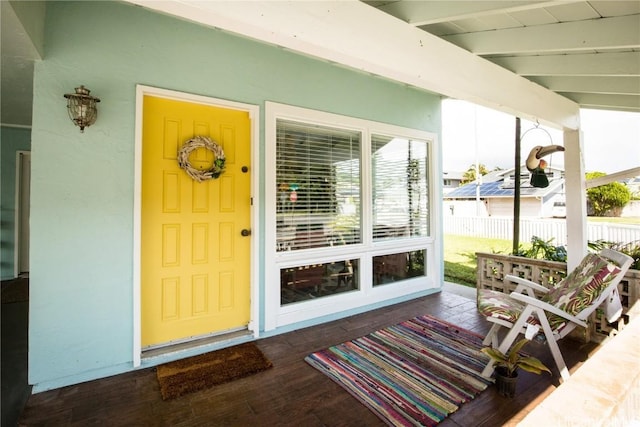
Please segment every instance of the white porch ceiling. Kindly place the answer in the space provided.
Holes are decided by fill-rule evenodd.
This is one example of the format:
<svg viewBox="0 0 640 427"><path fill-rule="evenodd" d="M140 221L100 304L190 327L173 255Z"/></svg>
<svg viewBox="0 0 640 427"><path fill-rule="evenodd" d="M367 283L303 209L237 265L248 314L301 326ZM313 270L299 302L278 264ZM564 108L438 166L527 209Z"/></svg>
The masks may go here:
<svg viewBox="0 0 640 427"><path fill-rule="evenodd" d="M401 0L397 1L364 1L368 4L422 30L439 37L561 95L577 103L583 108L609 109L627 111L640 111L640 1L423 1Z"/></svg>
<svg viewBox="0 0 640 427"><path fill-rule="evenodd" d="M454 98L466 100L512 114L560 127L576 128L578 107L640 112L640 1L423 1L411 0L389 1L210 1L187 0L175 1L126 0L131 3L205 25L222 29ZM40 44L30 39L17 14L8 9L8 4L19 11L44 2L2 1L2 108L0 120L4 124L31 125L31 91L14 88L32 88L32 62L40 59L32 47Z"/></svg>

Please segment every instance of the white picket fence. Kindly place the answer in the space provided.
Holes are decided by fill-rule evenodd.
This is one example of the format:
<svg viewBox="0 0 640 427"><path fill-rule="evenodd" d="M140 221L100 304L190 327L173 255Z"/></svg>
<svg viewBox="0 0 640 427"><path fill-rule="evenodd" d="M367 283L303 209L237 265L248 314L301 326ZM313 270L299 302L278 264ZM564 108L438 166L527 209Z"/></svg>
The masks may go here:
<svg viewBox="0 0 640 427"><path fill-rule="evenodd" d="M459 217L445 214L443 224L444 234L461 235L509 240L513 239L513 218L483 217ZM566 245L567 241L566 221L562 219L520 219L519 242L530 242L532 237L536 236L545 240L553 239L554 245ZM593 241L601 240L625 244L631 242L640 241L640 224L636 225L616 224L612 223L588 222L587 226L588 240Z"/></svg>

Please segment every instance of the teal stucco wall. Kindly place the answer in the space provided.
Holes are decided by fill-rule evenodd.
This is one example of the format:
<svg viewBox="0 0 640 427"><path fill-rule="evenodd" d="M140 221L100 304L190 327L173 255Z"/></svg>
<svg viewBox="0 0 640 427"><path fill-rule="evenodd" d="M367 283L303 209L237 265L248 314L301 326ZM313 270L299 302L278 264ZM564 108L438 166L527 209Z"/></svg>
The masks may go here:
<svg viewBox="0 0 640 427"><path fill-rule="evenodd" d="M16 170L17 152L22 151L31 151L31 129L2 126L0 130L1 151L0 156L1 177L0 222L1 226L0 245L0 272L2 280L15 278L16 220Z"/></svg>
<svg viewBox="0 0 640 427"><path fill-rule="evenodd" d="M264 101L273 101L434 132L440 132L440 97L416 89L287 51L282 49L117 2L51 2L47 4L45 35L45 58L35 66L31 209L31 285L29 351L29 381L40 391L133 369L133 260L135 87L141 84L258 105L264 122ZM67 116L63 95L82 83L100 98L98 122L81 134ZM264 171L264 123L260 123L260 163ZM263 264L261 260L258 286L264 289ZM259 221L264 222L264 212L261 207Z"/></svg>

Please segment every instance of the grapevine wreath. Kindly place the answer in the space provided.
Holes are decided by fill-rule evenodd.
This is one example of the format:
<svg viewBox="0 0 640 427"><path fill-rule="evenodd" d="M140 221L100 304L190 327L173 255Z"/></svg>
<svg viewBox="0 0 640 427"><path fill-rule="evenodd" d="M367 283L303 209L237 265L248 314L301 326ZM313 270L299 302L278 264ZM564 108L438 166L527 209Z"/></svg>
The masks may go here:
<svg viewBox="0 0 640 427"><path fill-rule="evenodd" d="M202 182L211 179L216 179L224 172L226 160L223 149L208 137L202 136L196 136L183 144L178 153L178 158L179 166L190 176L197 182ZM210 151L214 154L214 159L210 169L200 169L193 167L189 160L191 153L200 148L204 148Z"/></svg>

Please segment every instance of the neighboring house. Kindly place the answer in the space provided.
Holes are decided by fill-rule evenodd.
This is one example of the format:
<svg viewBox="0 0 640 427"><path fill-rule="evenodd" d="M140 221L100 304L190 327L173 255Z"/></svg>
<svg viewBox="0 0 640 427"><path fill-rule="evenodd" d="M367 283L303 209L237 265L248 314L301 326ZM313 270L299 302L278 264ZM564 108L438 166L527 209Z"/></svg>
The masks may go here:
<svg viewBox="0 0 640 427"><path fill-rule="evenodd" d="M623 208L621 215L623 217L633 217L640 218L640 198L640 176L637 176L624 181L624 183L628 188L631 193L633 199Z"/></svg>
<svg viewBox="0 0 640 427"><path fill-rule="evenodd" d="M444 213L459 216L513 216L515 185L515 168L506 170L494 171L482 176L480 183L472 182L447 193L443 198L444 202ZM520 216L525 217L554 217L554 203L564 202L565 191L563 174L562 170L555 168L549 168L545 170L549 180L549 186L545 188L537 188L530 185L530 173L523 166L521 170L520 193Z"/></svg>
<svg viewBox="0 0 640 427"><path fill-rule="evenodd" d="M447 194L460 186L462 182L464 173L462 172L454 172L450 171L448 172L443 172L443 195Z"/></svg>
<svg viewBox="0 0 640 427"><path fill-rule="evenodd" d="M630 192L633 197L640 198L640 177L634 177L623 181L624 184L626 185Z"/></svg>

